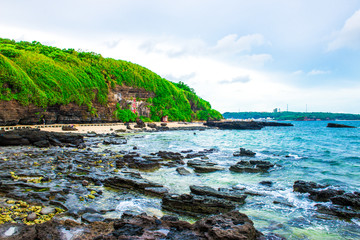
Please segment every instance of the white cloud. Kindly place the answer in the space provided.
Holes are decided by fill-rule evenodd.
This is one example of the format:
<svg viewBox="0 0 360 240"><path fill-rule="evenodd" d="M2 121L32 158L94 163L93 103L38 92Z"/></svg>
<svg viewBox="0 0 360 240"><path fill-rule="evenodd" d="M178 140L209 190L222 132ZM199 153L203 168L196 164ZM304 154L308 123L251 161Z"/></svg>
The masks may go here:
<svg viewBox="0 0 360 240"><path fill-rule="evenodd" d="M314 69L312 70L309 72L308 71L308 75L319 75L330 74L331 72L330 71L326 71Z"/></svg>
<svg viewBox="0 0 360 240"><path fill-rule="evenodd" d="M256 46L260 46L264 44L265 42L264 37L260 34L255 34L237 37L239 36L236 34L230 34L221 39L217 42L216 46L212 48L213 51L217 53L224 54L236 54L244 52L249 52Z"/></svg>
<svg viewBox="0 0 360 240"><path fill-rule="evenodd" d="M338 32L334 34L334 38L328 45L328 51L332 51L343 48L358 49L360 49L360 10L358 10L346 21L342 29Z"/></svg>
<svg viewBox="0 0 360 240"><path fill-rule="evenodd" d="M246 83L250 81L251 80L250 76L246 75L244 76L239 76L234 78L230 80L224 80L217 82L221 84L226 84L241 83Z"/></svg>

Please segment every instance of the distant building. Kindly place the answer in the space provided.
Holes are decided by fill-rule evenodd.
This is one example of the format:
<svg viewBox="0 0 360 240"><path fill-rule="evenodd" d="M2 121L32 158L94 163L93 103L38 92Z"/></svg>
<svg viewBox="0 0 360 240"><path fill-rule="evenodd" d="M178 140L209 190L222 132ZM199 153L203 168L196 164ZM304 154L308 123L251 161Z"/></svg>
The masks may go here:
<svg viewBox="0 0 360 240"><path fill-rule="evenodd" d="M168 116L166 116L168 115L164 116L161 118L161 122L168 122Z"/></svg>

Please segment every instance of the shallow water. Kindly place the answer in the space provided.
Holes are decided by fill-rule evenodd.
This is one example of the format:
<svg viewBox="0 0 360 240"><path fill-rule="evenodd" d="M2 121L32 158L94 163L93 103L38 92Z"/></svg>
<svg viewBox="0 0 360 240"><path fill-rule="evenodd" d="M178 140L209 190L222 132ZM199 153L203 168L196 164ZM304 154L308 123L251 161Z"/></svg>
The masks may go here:
<svg viewBox="0 0 360 240"><path fill-rule="evenodd" d="M110 148L114 151L119 150L131 150L133 146L137 146L142 154L147 154L159 151L168 151L179 152L185 150L190 150L198 151L215 147L218 151L208 155L210 161L214 161L221 165L225 170L212 173L198 174L192 174L188 176L181 176L172 168L163 167L157 171L153 172L141 173L144 177L155 182L163 184L175 193L189 193L189 185L204 185L216 188L223 187L243 186L250 190L263 193L267 196L248 196L245 204L237 209L246 214L254 221L255 225L260 231L278 233L290 239L360 239L360 233L359 218L348 222L315 212L314 204L318 203L308 199L305 194L293 193L292 188L294 181L299 180L312 181L334 185L348 191L360 190L360 129L340 129L326 128L327 122L293 122L294 127L267 127L259 131L228 130L183 131L148 133L141 133L129 139L128 144ZM268 173L235 173L228 171L229 167L241 159L232 155L242 146L257 153L256 158L260 160L267 160L282 166L275 168ZM161 205L157 202L151 204L143 200L137 202L128 202L127 208L133 208L138 211L145 210L150 207L154 209ZM262 186L258 183L265 180L274 182L272 187ZM360 122L353 121L341 123L360 127ZM274 200L282 202L284 204L273 204ZM187 169L192 172L191 168Z"/></svg>

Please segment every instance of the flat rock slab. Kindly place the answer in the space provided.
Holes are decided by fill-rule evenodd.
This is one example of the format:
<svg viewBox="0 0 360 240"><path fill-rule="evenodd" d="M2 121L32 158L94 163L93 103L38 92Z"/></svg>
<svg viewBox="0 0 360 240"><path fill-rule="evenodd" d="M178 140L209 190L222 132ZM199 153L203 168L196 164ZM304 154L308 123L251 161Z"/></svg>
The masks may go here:
<svg viewBox="0 0 360 240"><path fill-rule="evenodd" d="M342 124L330 123L328 123L327 127L330 128L356 128L355 126L351 126Z"/></svg>
<svg viewBox="0 0 360 240"><path fill-rule="evenodd" d="M241 203L245 203L245 200L247 196L236 191L228 191L230 190L224 191L226 190L220 191L210 187L205 186L201 186L191 185L190 187L191 193L199 195L211 196L219 198L226 199L231 201L235 201Z"/></svg>
<svg viewBox="0 0 360 240"><path fill-rule="evenodd" d="M162 205L163 209L177 212L186 213L192 215L196 215L196 213L205 214L211 214L222 213L230 211L235 209L235 204L229 201L212 197L206 196L199 196L187 194L181 194L183 195L175 194L166 194L162 199Z"/></svg>
<svg viewBox="0 0 360 240"><path fill-rule="evenodd" d="M269 169L275 166L275 164L270 163L272 162L266 161L251 160L249 161L240 161L236 164L230 167L229 170L231 171L243 173L245 172L250 173L268 172Z"/></svg>

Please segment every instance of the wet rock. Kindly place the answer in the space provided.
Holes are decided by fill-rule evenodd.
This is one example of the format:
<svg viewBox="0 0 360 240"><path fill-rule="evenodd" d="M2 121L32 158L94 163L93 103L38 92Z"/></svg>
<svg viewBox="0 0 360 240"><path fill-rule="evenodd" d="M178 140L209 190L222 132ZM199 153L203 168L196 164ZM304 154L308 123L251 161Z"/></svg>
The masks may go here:
<svg viewBox="0 0 360 240"><path fill-rule="evenodd" d="M160 218L162 221L179 221L179 218L177 216L165 215Z"/></svg>
<svg viewBox="0 0 360 240"><path fill-rule="evenodd" d="M315 201L321 201L323 202L330 201L330 199L334 197L336 198L336 196L344 194L344 192L343 190L339 190L328 188L326 189L325 189L317 191L311 191L309 197L311 199Z"/></svg>
<svg viewBox="0 0 360 240"><path fill-rule="evenodd" d="M50 147L51 144L50 143L48 140L41 140L43 141L38 141L33 143L33 145L37 147L42 148Z"/></svg>
<svg viewBox="0 0 360 240"><path fill-rule="evenodd" d="M199 152L197 153L190 153L185 156L186 159L190 159L194 158L203 157L207 155L204 153Z"/></svg>
<svg viewBox="0 0 360 240"><path fill-rule="evenodd" d="M272 187L273 183L272 181L262 181L258 184L268 187Z"/></svg>
<svg viewBox="0 0 360 240"><path fill-rule="evenodd" d="M163 127L167 126L167 123L161 123L160 125Z"/></svg>
<svg viewBox="0 0 360 240"><path fill-rule="evenodd" d="M50 207L44 207L46 208L42 208L42 211L41 209L40 214L45 215L47 215L51 213L55 213L56 211L54 208Z"/></svg>
<svg viewBox="0 0 360 240"><path fill-rule="evenodd" d="M38 218L37 217L37 216L35 212L31 212L26 218L27 221L33 221Z"/></svg>
<svg viewBox="0 0 360 240"><path fill-rule="evenodd" d="M160 151L155 154L164 160L182 160L184 157L183 158L182 154L175 152L164 151Z"/></svg>
<svg viewBox="0 0 360 240"><path fill-rule="evenodd" d="M251 151L252 150L247 150L243 148L240 148L240 151L234 153L233 156L237 156L235 157L240 156L253 157L257 154L256 153Z"/></svg>
<svg viewBox="0 0 360 240"><path fill-rule="evenodd" d="M360 193L356 192L354 193L345 193L345 194L332 197L330 199L332 203L344 206L348 206L358 208L360 208Z"/></svg>
<svg viewBox="0 0 360 240"><path fill-rule="evenodd" d="M81 220L88 223L99 222L103 222L105 219L102 215L98 214L94 213L96 214L90 213L86 213L81 216Z"/></svg>
<svg viewBox="0 0 360 240"><path fill-rule="evenodd" d="M198 173L206 173L218 171L224 169L221 167L217 166L217 164L213 162L203 160L199 160L195 159L196 160L189 160L187 163L187 165L195 169L193 170Z"/></svg>
<svg viewBox="0 0 360 240"><path fill-rule="evenodd" d="M315 210L321 213L335 216L346 219L357 218L359 218L360 216L360 211L355 209L349 208L343 206L331 205L327 205L317 204L316 207L317 209Z"/></svg>
<svg viewBox="0 0 360 240"><path fill-rule="evenodd" d="M189 171L183 167L178 167L177 169L176 167L176 171L181 175L186 176L191 174L190 171Z"/></svg>
<svg viewBox="0 0 360 240"><path fill-rule="evenodd" d="M209 121L205 123L207 124L206 125L210 127L215 127L221 129L228 129L247 130L259 130L263 128L264 126L257 122L251 121L252 122L242 121Z"/></svg>
<svg viewBox="0 0 360 240"><path fill-rule="evenodd" d="M241 213L237 211L233 211L228 213L218 215L202 219L195 223L195 228L202 232L205 232L208 239L220 240L223 239L259 239L263 234L256 230L253 223L246 215Z"/></svg>
<svg viewBox="0 0 360 240"><path fill-rule="evenodd" d="M252 160L248 161L239 161L237 164L230 167L230 171L238 172L242 173L247 172L247 173L251 173L268 172L269 169L275 166L275 165L268 161L261 161Z"/></svg>
<svg viewBox="0 0 360 240"><path fill-rule="evenodd" d="M104 138L103 144L106 145L116 145L127 144L127 140L123 138L106 138L105 140Z"/></svg>
<svg viewBox="0 0 360 240"><path fill-rule="evenodd" d="M207 214L213 214L218 213L232 211L235 207L234 203L223 199L218 199L213 197L203 196L198 196L187 194L177 195L179 194L166 194L162 199L162 208L166 210L189 214L194 216L194 213Z"/></svg>
<svg viewBox="0 0 360 240"><path fill-rule="evenodd" d="M91 131L87 132L86 136L89 137L96 137L97 135L97 133L93 131L89 132Z"/></svg>
<svg viewBox="0 0 360 240"><path fill-rule="evenodd" d="M148 160L141 158L133 158L131 162L128 160L129 163L126 165L130 168L142 170L149 171L153 171L159 169L161 166L162 165L158 162Z"/></svg>
<svg viewBox="0 0 360 240"><path fill-rule="evenodd" d="M158 126L154 123L149 123L146 125L150 128L152 128L156 129L157 127Z"/></svg>
<svg viewBox="0 0 360 240"><path fill-rule="evenodd" d="M0 133L0 146L23 145L37 144L42 147L43 146L48 145L47 140L51 145L58 146L64 146L62 145L74 146L76 147L84 144L83 136L78 134L66 133L61 133L41 131L38 129L16 129L18 130L9 131Z"/></svg>
<svg viewBox="0 0 360 240"><path fill-rule="evenodd" d="M143 190L148 187L163 187L162 185L155 183L145 179L140 176L133 175L129 175L127 176L117 176L108 178L104 180L104 186L116 188L126 188Z"/></svg>
<svg viewBox="0 0 360 240"><path fill-rule="evenodd" d="M89 184L90 183L86 180L83 180L82 183L83 186L88 186Z"/></svg>
<svg viewBox="0 0 360 240"><path fill-rule="evenodd" d="M247 196L237 191L231 191L227 189L222 189L222 191L217 190L210 187L205 186L201 186L191 185L190 187L191 193L199 195L212 196L218 198L226 199L231 201L235 201L239 203L245 203L245 200Z"/></svg>
<svg viewBox="0 0 360 240"><path fill-rule="evenodd" d="M136 121L136 126L135 124L134 128L145 128L146 126L144 122L139 118L137 118Z"/></svg>
<svg viewBox="0 0 360 240"><path fill-rule="evenodd" d="M144 231L143 227L134 224L124 223L114 224L114 229L116 230L112 233L115 237L124 236L141 236L144 232Z"/></svg>
<svg viewBox="0 0 360 240"><path fill-rule="evenodd" d="M328 186L319 184L310 181L308 182L300 180L298 180L294 182L293 189L294 192L306 193L310 193L314 191L316 190L314 189L325 188Z"/></svg>
<svg viewBox="0 0 360 240"><path fill-rule="evenodd" d="M146 194L156 196L161 196L159 197L163 196L168 193L168 189L164 187L148 187L144 189L145 193Z"/></svg>
<svg viewBox="0 0 360 240"><path fill-rule="evenodd" d="M327 127L330 128L355 128L357 127L342 124L330 123L328 123Z"/></svg>

